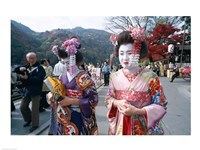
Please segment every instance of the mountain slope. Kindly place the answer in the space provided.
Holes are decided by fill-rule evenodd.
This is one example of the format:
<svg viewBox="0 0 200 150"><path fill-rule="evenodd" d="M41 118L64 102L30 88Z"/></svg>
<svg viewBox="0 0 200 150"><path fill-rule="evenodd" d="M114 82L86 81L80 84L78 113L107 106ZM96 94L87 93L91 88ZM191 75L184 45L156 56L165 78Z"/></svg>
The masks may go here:
<svg viewBox="0 0 200 150"><path fill-rule="evenodd" d="M49 58L54 65L57 61L57 57L52 54L51 49L53 45L60 45L67 39L74 35L78 36L80 42L82 46L80 50L84 56L86 62L89 63L89 62L95 64L98 62L100 63L106 59L109 59L109 56L112 51L112 46L109 40L110 33L107 32L103 30L91 29L86 29L79 27L78 27L71 29L55 29L51 31L41 32L37 32L37 33L33 31L29 28L21 24L14 21L11 21L11 64L20 64L25 62L25 57L24 57L27 52L32 51L36 52L38 56L38 59L45 58Z"/></svg>
<svg viewBox="0 0 200 150"><path fill-rule="evenodd" d="M11 64L17 64L24 63L25 61L25 56L27 52L31 51L35 51L35 48L42 44L37 40L35 38L35 32L31 30L27 27L14 21L11 21Z"/></svg>

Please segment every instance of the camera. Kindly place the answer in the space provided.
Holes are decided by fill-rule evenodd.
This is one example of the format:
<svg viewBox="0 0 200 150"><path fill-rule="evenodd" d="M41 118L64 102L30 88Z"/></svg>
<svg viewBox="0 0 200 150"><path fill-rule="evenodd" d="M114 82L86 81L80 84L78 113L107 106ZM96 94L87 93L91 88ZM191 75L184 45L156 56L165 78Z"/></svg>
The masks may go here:
<svg viewBox="0 0 200 150"><path fill-rule="evenodd" d="M28 76L28 71L26 70L22 70L24 71L21 71L17 74L23 75L27 74Z"/></svg>

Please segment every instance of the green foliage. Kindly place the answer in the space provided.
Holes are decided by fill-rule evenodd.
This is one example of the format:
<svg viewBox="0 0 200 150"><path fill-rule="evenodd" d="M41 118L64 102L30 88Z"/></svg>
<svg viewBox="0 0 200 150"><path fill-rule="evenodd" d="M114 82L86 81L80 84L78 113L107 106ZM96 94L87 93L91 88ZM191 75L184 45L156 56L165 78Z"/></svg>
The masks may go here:
<svg viewBox="0 0 200 150"><path fill-rule="evenodd" d="M29 28L25 26L14 21L11 21L11 64L21 64L22 62L26 62L25 57L26 53L32 51L36 52L39 60L40 59L45 58L50 59L52 64L54 64L58 61L56 56L51 52L51 48L55 45L57 45L61 46L62 43L67 39L74 35L78 36L79 40L81 44L81 48L80 50L82 53L86 62L95 64L98 62L102 62L106 59L109 59L109 57L112 52L113 48L111 43L109 40L110 33L107 32L102 30L92 29L84 29L80 27L77 27L73 29L55 29L51 31L42 32L38 33L33 31Z"/></svg>

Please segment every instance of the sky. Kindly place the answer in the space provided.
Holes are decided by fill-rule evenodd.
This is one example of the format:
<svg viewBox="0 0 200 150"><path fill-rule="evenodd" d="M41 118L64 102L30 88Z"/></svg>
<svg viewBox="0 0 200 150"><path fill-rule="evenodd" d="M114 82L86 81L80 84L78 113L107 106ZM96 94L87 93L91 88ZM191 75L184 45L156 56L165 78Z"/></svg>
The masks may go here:
<svg viewBox="0 0 200 150"><path fill-rule="evenodd" d="M23 24L23 25L27 26L33 30L37 32L43 32L47 30L57 29L58 28L62 29L71 28L77 27L77 26L85 28L92 28L97 29L106 30L105 27L106 20L104 19L107 17L103 16L62 16L40 16L17 16L15 17L11 17L11 19Z"/></svg>

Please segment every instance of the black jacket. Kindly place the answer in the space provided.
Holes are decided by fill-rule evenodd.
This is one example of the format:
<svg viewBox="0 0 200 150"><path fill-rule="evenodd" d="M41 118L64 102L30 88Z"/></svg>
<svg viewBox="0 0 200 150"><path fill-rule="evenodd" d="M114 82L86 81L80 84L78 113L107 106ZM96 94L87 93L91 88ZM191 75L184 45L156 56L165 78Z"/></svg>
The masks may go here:
<svg viewBox="0 0 200 150"><path fill-rule="evenodd" d="M44 78L46 75L45 71L41 65L37 62L32 66L32 68L33 69L29 70L30 66L30 64L29 64L15 68L15 72L19 74L24 74L25 71L28 76L28 79L24 80L26 79L21 79L22 82L25 88L25 96L36 96L41 94L42 90L43 82ZM27 69L23 72L19 70L20 67L24 67Z"/></svg>

